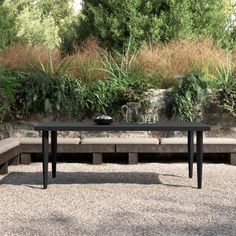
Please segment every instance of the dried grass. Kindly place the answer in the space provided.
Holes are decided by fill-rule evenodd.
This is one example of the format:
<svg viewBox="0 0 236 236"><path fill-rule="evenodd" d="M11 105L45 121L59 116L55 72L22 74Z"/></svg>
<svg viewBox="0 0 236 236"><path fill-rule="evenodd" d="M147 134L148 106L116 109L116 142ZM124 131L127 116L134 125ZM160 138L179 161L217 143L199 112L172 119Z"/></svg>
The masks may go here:
<svg viewBox="0 0 236 236"><path fill-rule="evenodd" d="M71 75L85 81L87 80L91 80L104 79L107 77L107 73L100 69L104 68L104 66L102 62L102 56L107 56L107 51L99 47L99 45L98 41L94 38L89 38L78 47L76 48L75 53L73 56L71 65L72 69L70 72Z"/></svg>
<svg viewBox="0 0 236 236"><path fill-rule="evenodd" d="M199 70L205 73L206 77L211 78L216 72L216 67L218 67L227 64L227 53L222 49L218 47L210 40L205 38L199 39L190 39L176 40L165 44L163 43L158 43L151 48L144 45L137 53L130 67L130 70L134 70L142 77L153 77L160 78L169 86L170 86L176 83L176 76L187 73L193 70ZM102 79L108 78L108 74L102 70L104 67L103 61L107 61L108 54L106 50L101 48L98 41L94 38L88 38L83 44L76 48L74 55L69 56L67 57L71 62L69 74L84 81ZM60 53L60 52L48 49L43 46L34 46L18 43L1 52L0 53L0 66L23 71L29 69L29 65L32 64L36 65L40 63L40 59L45 64L47 64L51 56L52 63L55 65L60 63L62 59ZM232 60L235 70L236 60L236 51L232 51Z"/></svg>
<svg viewBox="0 0 236 236"><path fill-rule="evenodd" d="M236 73L236 51L235 47L232 51L232 56L231 60L232 62L233 72Z"/></svg>
<svg viewBox="0 0 236 236"><path fill-rule="evenodd" d="M225 64L227 60L227 56L226 52L222 49L218 48L211 40L204 38L196 40L197 39L185 39L176 41L172 41L166 44L159 43L152 48L142 47L138 54L136 58L136 63L143 67L145 74L152 76L157 76L169 81L170 84L175 83L176 76L187 73L193 70L199 70L206 74L209 78L216 73L216 67L220 65Z"/></svg>
<svg viewBox="0 0 236 236"><path fill-rule="evenodd" d="M5 67L16 70L21 70L25 71L25 70L29 69L30 65L36 65L40 63L40 61L45 64L49 61L50 57L51 57L52 62L55 64L60 62L60 54L58 51L49 49L44 46L33 46L26 44L18 43L9 47L5 50L1 52L0 53L0 66Z"/></svg>

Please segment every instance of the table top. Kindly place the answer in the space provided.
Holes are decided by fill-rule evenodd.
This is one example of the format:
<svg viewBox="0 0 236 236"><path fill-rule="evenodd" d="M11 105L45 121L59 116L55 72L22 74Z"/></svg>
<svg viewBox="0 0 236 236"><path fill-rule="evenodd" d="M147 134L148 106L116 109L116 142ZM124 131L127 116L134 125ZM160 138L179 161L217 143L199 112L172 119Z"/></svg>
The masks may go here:
<svg viewBox="0 0 236 236"><path fill-rule="evenodd" d="M42 123L34 126L36 131L210 131L210 126L202 123L194 122L157 122L153 124L139 123L112 123L108 125L99 125L93 122L45 122L47 123Z"/></svg>

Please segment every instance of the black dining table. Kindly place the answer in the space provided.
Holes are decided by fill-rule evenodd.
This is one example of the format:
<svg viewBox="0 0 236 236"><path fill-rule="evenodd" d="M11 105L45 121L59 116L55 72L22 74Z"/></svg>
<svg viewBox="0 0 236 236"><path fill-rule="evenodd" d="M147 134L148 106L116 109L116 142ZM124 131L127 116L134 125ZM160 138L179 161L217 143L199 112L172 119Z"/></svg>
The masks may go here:
<svg viewBox="0 0 236 236"><path fill-rule="evenodd" d="M106 125L97 124L93 122L46 122L34 126L36 131L42 131L42 145L43 167L43 188L46 189L48 184L48 167L49 145L49 134L51 134L51 145L52 167L52 177L56 178L57 149L57 132L60 131L164 131L162 132L171 131L183 131L187 132L188 136L187 140L188 152L189 178L192 178L193 172L194 141L194 134L196 134L197 173L197 186L200 190L202 187L202 178L203 156L203 131L210 131L210 126L202 123L194 122L157 122L152 124L142 123L113 123Z"/></svg>

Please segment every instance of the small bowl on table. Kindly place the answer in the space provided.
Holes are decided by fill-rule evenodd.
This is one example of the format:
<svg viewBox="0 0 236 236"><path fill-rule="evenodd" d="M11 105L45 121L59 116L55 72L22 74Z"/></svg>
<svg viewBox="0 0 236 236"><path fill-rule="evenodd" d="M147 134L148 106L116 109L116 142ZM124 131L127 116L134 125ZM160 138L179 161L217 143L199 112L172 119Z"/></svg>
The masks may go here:
<svg viewBox="0 0 236 236"><path fill-rule="evenodd" d="M99 116L94 119L94 122L99 125L108 125L112 123L113 121L112 117L104 115L100 116Z"/></svg>

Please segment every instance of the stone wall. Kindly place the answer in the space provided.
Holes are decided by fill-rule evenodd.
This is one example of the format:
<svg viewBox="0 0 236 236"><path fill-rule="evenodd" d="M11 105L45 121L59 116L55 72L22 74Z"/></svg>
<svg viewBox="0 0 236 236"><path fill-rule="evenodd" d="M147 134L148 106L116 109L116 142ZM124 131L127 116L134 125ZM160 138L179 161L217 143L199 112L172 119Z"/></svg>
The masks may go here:
<svg viewBox="0 0 236 236"><path fill-rule="evenodd" d="M215 104L209 103L206 109L205 109L202 121L203 122L211 125L211 132L206 132L206 136L215 137L236 137L236 120L228 115L220 111ZM34 131L34 125L40 122L51 121L53 120L53 117L47 118L38 116L33 118L29 121L15 121L0 123L0 140L5 138L12 137L39 137L41 136L40 132ZM160 89L162 90L150 90L148 93L148 98L150 102L150 106L148 110L144 115L148 121L160 121L170 119L167 117L170 101L171 103L170 90ZM58 136L65 137L121 137L145 137L182 136L186 134L180 132L125 132L80 132L60 132Z"/></svg>
<svg viewBox="0 0 236 236"><path fill-rule="evenodd" d="M222 112L217 106L217 105L211 102L211 99L209 99L208 103L205 108L201 115L202 119L198 121L211 125L211 131L206 133L205 135L211 137L232 137L236 138L236 119L228 114ZM152 116L153 114L156 116L156 120L162 121L163 120L170 120L168 113L170 108L170 104L172 99L170 95L171 89L166 90L163 89L159 90L150 90L148 94L151 104L149 110L146 112ZM174 136L181 136L185 134L178 132L174 132L171 134L170 132L169 136L173 135ZM210 97L212 92L208 91ZM171 118L172 120L175 118Z"/></svg>

